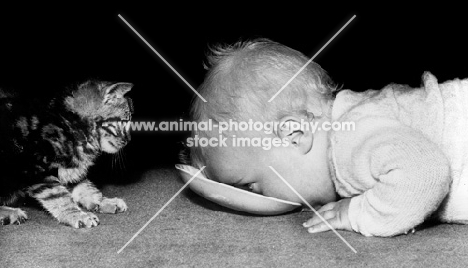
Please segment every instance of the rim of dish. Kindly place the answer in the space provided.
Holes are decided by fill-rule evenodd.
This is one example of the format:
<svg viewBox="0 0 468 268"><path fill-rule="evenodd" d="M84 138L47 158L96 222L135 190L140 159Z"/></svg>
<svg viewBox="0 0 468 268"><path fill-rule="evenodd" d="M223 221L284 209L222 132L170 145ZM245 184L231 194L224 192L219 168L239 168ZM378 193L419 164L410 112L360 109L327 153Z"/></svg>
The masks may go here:
<svg viewBox="0 0 468 268"><path fill-rule="evenodd" d="M303 205L299 203L272 197L270 197L255 193L241 189L238 188L227 184L214 181L209 179L205 177L200 173L195 177L197 178L205 181L210 183L217 184L230 189L233 189L240 192L252 195L258 197L264 198L280 202L298 206L302 206ZM174 166L178 169L184 172L193 176L197 172L193 173L191 172L185 167L187 167L194 170L199 171L199 169L189 165L178 164Z"/></svg>

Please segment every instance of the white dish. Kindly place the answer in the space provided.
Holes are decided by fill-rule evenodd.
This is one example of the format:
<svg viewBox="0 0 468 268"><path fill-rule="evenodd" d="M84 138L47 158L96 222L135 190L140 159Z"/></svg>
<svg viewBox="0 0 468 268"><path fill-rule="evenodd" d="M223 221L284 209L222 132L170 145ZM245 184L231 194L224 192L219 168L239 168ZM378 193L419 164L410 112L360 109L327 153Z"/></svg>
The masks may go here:
<svg viewBox="0 0 468 268"><path fill-rule="evenodd" d="M234 210L246 212L261 215L276 215L285 213L302 206L300 203L292 202L271 197L268 197L237 188L226 184L216 182L208 179L200 173L189 184L190 189L199 195L222 206L230 208ZM175 167L180 170L180 174L184 182L186 183L200 170L188 165L176 165Z"/></svg>

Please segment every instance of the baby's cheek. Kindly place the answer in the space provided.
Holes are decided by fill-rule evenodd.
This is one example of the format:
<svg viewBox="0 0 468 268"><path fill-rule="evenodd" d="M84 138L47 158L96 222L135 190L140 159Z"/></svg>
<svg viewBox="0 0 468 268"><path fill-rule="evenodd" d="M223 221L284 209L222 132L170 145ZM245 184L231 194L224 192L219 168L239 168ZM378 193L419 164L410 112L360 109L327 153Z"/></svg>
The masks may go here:
<svg viewBox="0 0 468 268"><path fill-rule="evenodd" d="M278 198L283 199L287 199L288 197L288 190L290 191L292 190L289 190L286 184L274 184L268 183L270 184L265 184L258 187L259 188L261 188L260 192L264 195L266 196Z"/></svg>
<svg viewBox="0 0 468 268"><path fill-rule="evenodd" d="M296 194L283 182L280 184L271 185L266 185L263 190L263 195L293 202L302 203L304 203L300 197ZM306 201L308 196L302 196L306 199ZM300 191L301 190L295 189L296 191ZM302 193L301 196L303 195Z"/></svg>
<svg viewBox="0 0 468 268"><path fill-rule="evenodd" d="M217 182L226 184L231 185L233 184L233 182L223 177L215 177L212 176L208 177L208 178Z"/></svg>

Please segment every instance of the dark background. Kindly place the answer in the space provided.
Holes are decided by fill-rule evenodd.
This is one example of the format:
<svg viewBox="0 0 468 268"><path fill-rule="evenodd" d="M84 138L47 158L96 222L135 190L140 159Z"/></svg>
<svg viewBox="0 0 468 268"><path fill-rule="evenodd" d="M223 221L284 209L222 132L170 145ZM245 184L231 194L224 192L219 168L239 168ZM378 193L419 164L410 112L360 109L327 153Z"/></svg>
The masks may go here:
<svg viewBox="0 0 468 268"><path fill-rule="evenodd" d="M451 79L468 77L467 28L466 15L459 12L462 6L420 6L415 10L406 5L346 6L338 3L319 7L313 2L307 5L291 2L254 8L253 2L209 5L187 5L183 3L142 5L109 5L104 7L93 4L77 4L66 6L30 6L26 4L16 8L4 6L0 9L0 87L13 88L27 95L47 94L90 78L135 83L130 95L135 103L135 120L175 120L181 117L186 118L190 102L194 94L119 18L120 13L195 89L201 83L205 72L202 66L208 43L232 43L242 38L265 37L285 44L311 57L354 15L358 15L339 36L315 58L335 81L352 90L379 89L391 82L419 86L423 71L431 71L441 82ZM174 132L133 133L133 139L125 151L125 171L108 170L114 160L109 156L103 156L99 165L115 177L125 178L125 172L159 166L170 166L177 162L179 143L188 133Z"/></svg>

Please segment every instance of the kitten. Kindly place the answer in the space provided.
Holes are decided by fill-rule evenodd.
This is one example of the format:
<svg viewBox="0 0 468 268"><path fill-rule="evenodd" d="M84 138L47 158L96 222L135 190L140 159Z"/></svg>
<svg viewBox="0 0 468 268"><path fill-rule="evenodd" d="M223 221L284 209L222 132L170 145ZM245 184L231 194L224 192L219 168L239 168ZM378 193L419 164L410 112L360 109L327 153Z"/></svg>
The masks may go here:
<svg viewBox="0 0 468 268"><path fill-rule="evenodd" d="M27 219L26 213L20 209L5 206L15 202L18 197L28 195L35 199L60 222L76 228L98 226L99 218L91 212L114 213L126 211L128 207L122 199L103 197L101 193L86 177L87 171L101 152L116 153L130 141L129 131L117 121L130 121L133 110L131 100L124 96L134 85L127 83L115 83L88 81L65 93L63 97L54 98L47 102L18 98L0 90L0 225L19 224Z"/></svg>

